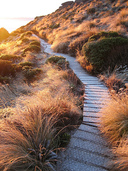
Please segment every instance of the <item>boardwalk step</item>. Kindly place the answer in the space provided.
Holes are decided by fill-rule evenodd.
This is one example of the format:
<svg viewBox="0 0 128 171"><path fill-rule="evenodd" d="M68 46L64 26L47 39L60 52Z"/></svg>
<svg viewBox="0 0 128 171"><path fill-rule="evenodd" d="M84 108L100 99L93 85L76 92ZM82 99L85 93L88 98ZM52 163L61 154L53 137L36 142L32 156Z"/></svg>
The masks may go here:
<svg viewBox="0 0 128 171"><path fill-rule="evenodd" d="M97 128L83 124L81 124L78 129L84 131L96 134L97 135L101 134L100 133L100 132Z"/></svg>
<svg viewBox="0 0 128 171"><path fill-rule="evenodd" d="M59 167L58 171L105 171L108 170L100 167L99 167L89 164L88 165L85 161L84 163L80 161L67 157L66 156L64 162L61 163L60 161L60 169Z"/></svg>
<svg viewBox="0 0 128 171"><path fill-rule="evenodd" d="M97 144L96 144L93 142L91 142L87 140L85 141L81 139L72 138L70 142L70 146L73 148L79 148L81 150L85 150L89 152L93 152L92 153L106 157L109 157L110 159L110 157L109 153L110 155L110 151L107 147Z"/></svg>
<svg viewBox="0 0 128 171"><path fill-rule="evenodd" d="M101 144L102 145L108 146L107 145L107 143L101 136L90 133L85 131L86 132L79 130L77 130L73 136L73 137L82 138L86 140Z"/></svg>
<svg viewBox="0 0 128 171"><path fill-rule="evenodd" d="M95 123L99 123L99 121L100 123L99 118L89 117L85 117L84 115L83 120L84 122Z"/></svg>
<svg viewBox="0 0 128 171"><path fill-rule="evenodd" d="M97 118L95 117L100 118L102 114L99 112L98 113L91 111L93 112L85 112L84 110L83 115L83 117L92 117L93 119L93 117Z"/></svg>
<svg viewBox="0 0 128 171"><path fill-rule="evenodd" d="M101 156L97 154L96 154L86 151L79 149L77 149L69 148L66 154L66 158L71 158L78 161L79 162L85 163L85 164L89 163L90 165L94 166L94 165L98 167L102 168L106 169L104 168L109 169L107 168L106 167L106 163L109 163L109 158Z"/></svg>

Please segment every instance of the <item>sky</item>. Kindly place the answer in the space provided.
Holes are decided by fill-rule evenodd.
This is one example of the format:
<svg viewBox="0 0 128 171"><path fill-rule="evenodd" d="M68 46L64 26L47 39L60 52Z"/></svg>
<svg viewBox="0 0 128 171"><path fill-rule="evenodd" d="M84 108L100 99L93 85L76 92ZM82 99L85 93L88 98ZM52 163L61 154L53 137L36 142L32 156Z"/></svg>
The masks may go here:
<svg viewBox="0 0 128 171"><path fill-rule="evenodd" d="M1 1L2 1L0 5L0 18L31 18L35 18L37 16L45 15L49 14L53 12L64 2L69 1L67 0L0 0Z"/></svg>

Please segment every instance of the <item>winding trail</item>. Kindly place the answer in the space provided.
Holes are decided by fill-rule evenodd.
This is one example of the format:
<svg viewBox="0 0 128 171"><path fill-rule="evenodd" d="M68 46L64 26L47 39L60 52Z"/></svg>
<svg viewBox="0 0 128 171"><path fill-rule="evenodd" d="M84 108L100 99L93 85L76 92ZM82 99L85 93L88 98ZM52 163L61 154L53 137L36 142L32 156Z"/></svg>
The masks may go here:
<svg viewBox="0 0 128 171"><path fill-rule="evenodd" d="M41 44L45 49L44 51L52 54L64 56L69 62L71 68L77 76L83 83L85 85L85 89L83 115L83 121L82 123L76 131L71 138L70 142L65 152L62 152L61 158L61 162L59 162L57 169L59 171L104 171L109 170L111 169L109 163L112 160L111 155L109 147L107 143L102 136L99 130L98 131L99 120L101 113L99 112L101 108L105 105L107 101L110 97L109 96L108 89L99 81L97 77L92 76L87 73L74 58L69 56L69 55L58 53L54 53L51 48L51 45L47 44L45 41L41 40Z"/></svg>

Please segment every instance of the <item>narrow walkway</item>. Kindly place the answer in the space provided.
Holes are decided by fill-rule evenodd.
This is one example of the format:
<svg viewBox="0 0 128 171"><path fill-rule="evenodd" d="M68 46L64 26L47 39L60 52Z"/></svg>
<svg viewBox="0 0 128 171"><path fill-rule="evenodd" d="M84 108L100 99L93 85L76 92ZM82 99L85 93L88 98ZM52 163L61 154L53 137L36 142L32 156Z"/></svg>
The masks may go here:
<svg viewBox="0 0 128 171"><path fill-rule="evenodd" d="M100 110L105 104L109 98L108 90L98 79L98 78L90 75L84 70L74 58L64 54L51 52L50 45L49 45L43 41L42 42L42 46L46 45L45 52L47 52L53 54L64 56L69 62L71 68L78 77L83 83L85 86L85 96L83 112L83 121L82 123L71 138L70 142L66 151L62 153L60 165L59 163L58 166L57 170L60 171L103 171L110 170L109 163L111 161L110 152L109 148L106 141L103 138L99 130L98 129L100 114Z"/></svg>

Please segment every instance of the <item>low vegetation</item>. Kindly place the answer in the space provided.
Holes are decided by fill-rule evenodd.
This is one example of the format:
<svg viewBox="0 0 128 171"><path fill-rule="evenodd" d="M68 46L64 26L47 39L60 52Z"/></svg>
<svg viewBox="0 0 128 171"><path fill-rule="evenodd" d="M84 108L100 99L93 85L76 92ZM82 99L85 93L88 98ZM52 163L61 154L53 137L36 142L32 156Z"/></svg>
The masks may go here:
<svg viewBox="0 0 128 171"><path fill-rule="evenodd" d="M111 100L108 104L107 106L102 109L101 126L101 128L100 128L102 132L107 137L113 148L113 153L114 153L116 157L113 161L113 163L114 167L119 169L120 170L127 170L128 168L127 162L128 156L128 146L127 142L128 132L128 94L124 93L119 95L118 95Z"/></svg>
<svg viewBox="0 0 128 171"><path fill-rule="evenodd" d="M52 171L56 170L56 163L58 159L58 154L60 150L66 147L70 139L70 131L78 126L82 120L82 114L81 110L83 105L82 100L83 91L82 84L69 68L68 63L64 57L60 56L51 56L47 54L43 54L41 51L40 41L29 32L25 33L22 32L17 34L16 31L10 39L0 45L1 52L0 59L0 97L1 95L0 104L1 108L0 113L0 171L9 170L47 170ZM41 64L39 60L43 60L47 57L46 63Z"/></svg>
<svg viewBox="0 0 128 171"><path fill-rule="evenodd" d="M128 5L127 1L120 1L118 0L114 1L98 0L98 2L93 1L95 0L90 1L86 1L82 0L84 1L81 3L76 3L74 2L68 5L66 5L62 4L62 6L54 12L48 15L44 16L37 17L30 23L26 26L22 27L22 31L27 30L32 30L42 38L46 40L53 45L52 46L52 47L54 51L59 52L68 53L74 56L76 55L77 49L78 48L82 49L82 47L86 42L91 35L95 33L97 33L103 31L109 32L110 31L115 31L123 35L127 35L128 11Z"/></svg>
<svg viewBox="0 0 128 171"><path fill-rule="evenodd" d="M27 51L31 51L34 52L32 51L36 52L40 52L41 50L40 46L34 45L29 45L28 47L23 50L23 56Z"/></svg>
<svg viewBox="0 0 128 171"><path fill-rule="evenodd" d="M107 33L103 32L103 33L96 34L89 38L88 42L83 46L82 50L86 64L92 65L92 72L96 73L100 73L104 71L108 70L108 67L112 72L116 65L117 66L124 65L128 64L128 39L120 36L119 34L117 37L117 33ZM111 36L112 35L114 36Z"/></svg>
<svg viewBox="0 0 128 171"><path fill-rule="evenodd" d="M17 74L22 73L22 74L25 78L26 79L30 81L31 80L35 80L36 76L37 76L40 74L41 70L40 68L35 68L35 64L34 66L35 60L35 56L34 54L38 53L41 51L41 47L39 39L37 37L33 36L31 31L29 31L22 33L17 35L17 34L12 36L12 33L10 36L4 43L0 44L1 53L0 56L0 64L1 68L0 75L0 82L2 83L6 83L17 76ZM29 68L25 68L25 66L29 66Z"/></svg>
<svg viewBox="0 0 128 171"><path fill-rule="evenodd" d="M0 142L0 170L15 170L19 169L24 170L33 170L37 169L44 170L54 170L56 164L57 158L57 154L60 147L64 147L68 143L70 139L69 130L75 127L79 124L81 116L81 112L79 107L77 107L78 103L78 98L72 93L64 76L67 72L66 70L62 70L55 68L49 64L45 64L44 71L46 75L44 79L40 79L40 83L37 85L42 86L41 90L36 91L33 96L27 98L19 101L17 107L10 111L10 115L6 115L6 119L1 120L0 125L0 133L1 137ZM20 106L24 106L24 110Z"/></svg>
<svg viewBox="0 0 128 171"><path fill-rule="evenodd" d="M2 55L1 54L0 59L5 60L12 61L14 64L14 62L18 62L22 60L22 57L21 56L13 55L8 55L4 54L6 55Z"/></svg>
<svg viewBox="0 0 128 171"><path fill-rule="evenodd" d="M60 56L53 56L49 57L46 61L46 63L49 63L57 65L58 67L64 69L68 68L69 64L64 57Z"/></svg>

